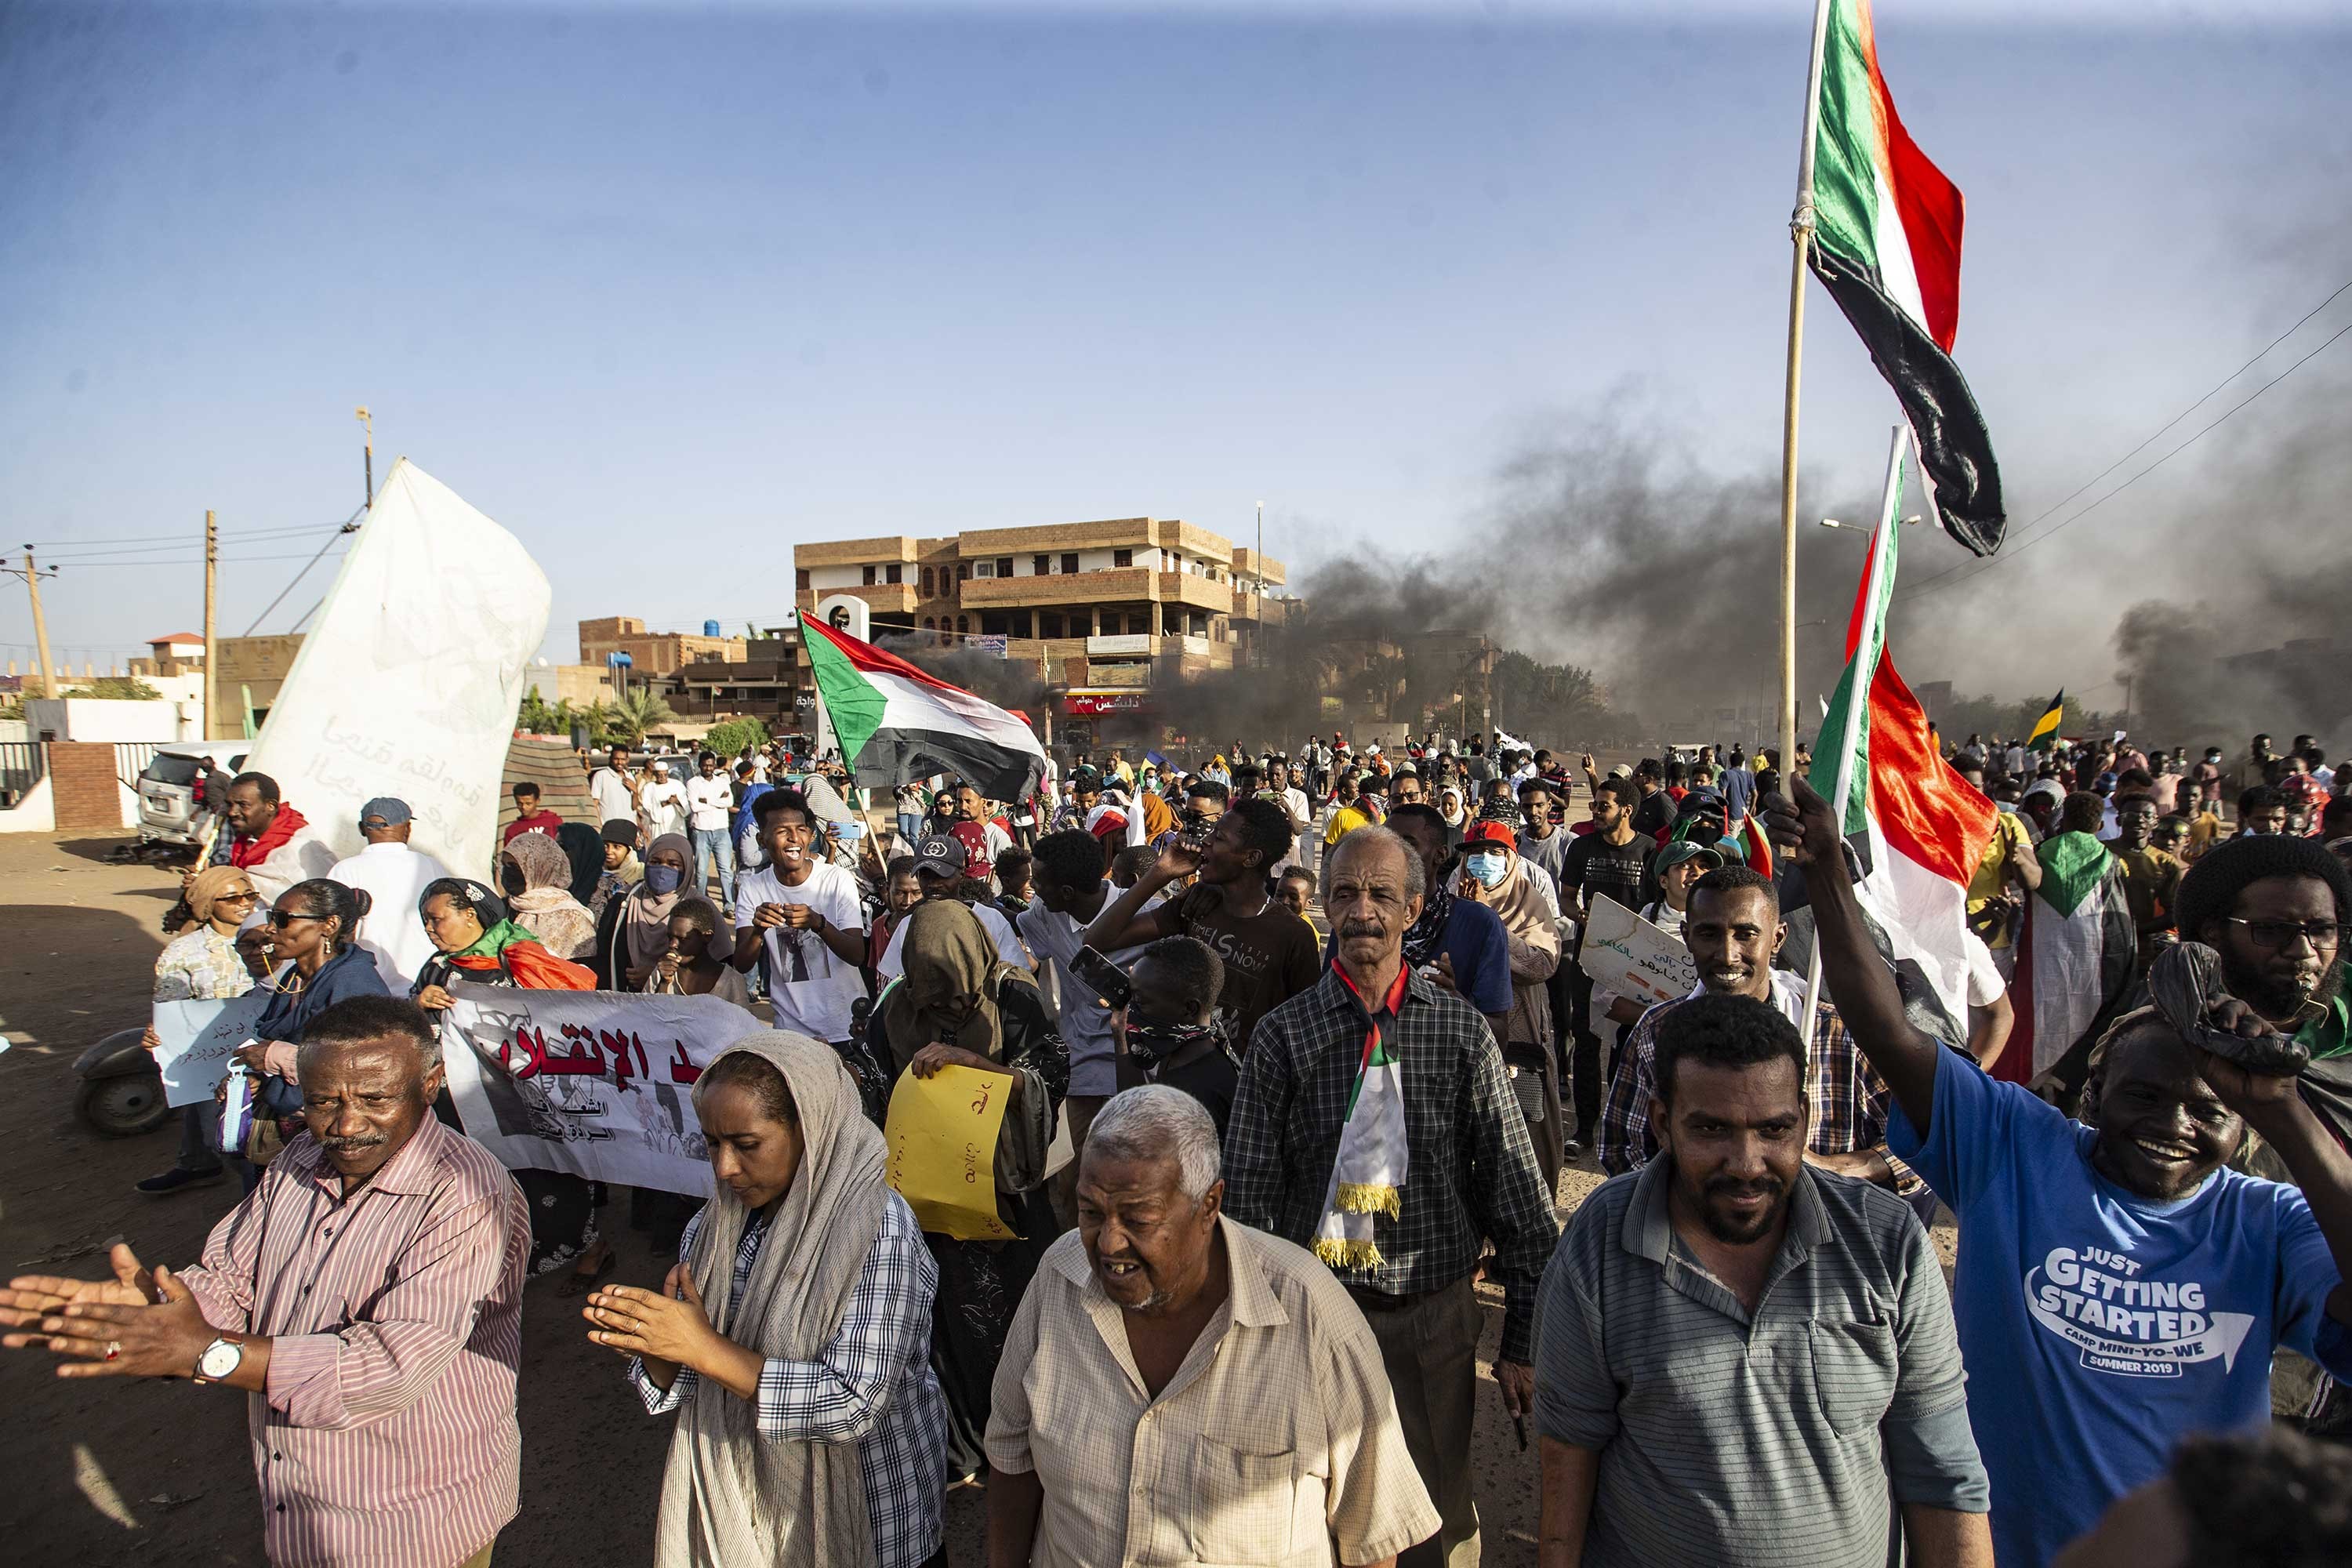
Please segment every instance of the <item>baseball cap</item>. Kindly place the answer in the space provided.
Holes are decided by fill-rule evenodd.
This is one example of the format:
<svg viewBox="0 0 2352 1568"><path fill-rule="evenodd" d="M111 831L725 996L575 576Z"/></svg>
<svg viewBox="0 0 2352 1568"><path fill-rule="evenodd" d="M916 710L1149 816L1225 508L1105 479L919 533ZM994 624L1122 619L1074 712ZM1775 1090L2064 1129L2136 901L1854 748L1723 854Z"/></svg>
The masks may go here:
<svg viewBox="0 0 2352 1568"><path fill-rule="evenodd" d="M1654 870L1661 873L1693 858L1702 859L1706 869L1719 869L1725 863L1723 855L1717 848L1692 840L1676 840L1670 842L1658 851L1654 864Z"/></svg>
<svg viewBox="0 0 2352 1568"><path fill-rule="evenodd" d="M934 834L922 837L914 852L917 873L940 877L961 879L964 876L969 854L963 843L950 834Z"/></svg>
<svg viewBox="0 0 2352 1568"><path fill-rule="evenodd" d="M1608 777L1625 779L1633 777L1633 769L1629 765L1622 763L1611 768Z"/></svg>
<svg viewBox="0 0 2352 1568"><path fill-rule="evenodd" d="M414 815L407 803L396 797L376 797L368 801L362 809L359 818L361 826L393 826L411 823Z"/></svg>
<svg viewBox="0 0 2352 1568"><path fill-rule="evenodd" d="M1475 845L1482 843L1493 843L1516 848L1516 836L1506 823L1491 819L1481 819L1468 824L1465 829L1462 843L1465 851Z"/></svg>

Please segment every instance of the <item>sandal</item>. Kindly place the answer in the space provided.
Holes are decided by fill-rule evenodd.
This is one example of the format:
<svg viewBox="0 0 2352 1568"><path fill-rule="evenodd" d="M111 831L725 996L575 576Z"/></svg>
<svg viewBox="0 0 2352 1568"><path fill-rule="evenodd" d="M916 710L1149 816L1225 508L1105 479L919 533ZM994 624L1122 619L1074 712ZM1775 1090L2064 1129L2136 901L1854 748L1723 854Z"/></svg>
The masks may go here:
<svg viewBox="0 0 2352 1568"><path fill-rule="evenodd" d="M602 1260L592 1272L583 1274L575 1268L567 1274L558 1291L559 1297L571 1298L583 1296L617 1268L617 1251L608 1247Z"/></svg>

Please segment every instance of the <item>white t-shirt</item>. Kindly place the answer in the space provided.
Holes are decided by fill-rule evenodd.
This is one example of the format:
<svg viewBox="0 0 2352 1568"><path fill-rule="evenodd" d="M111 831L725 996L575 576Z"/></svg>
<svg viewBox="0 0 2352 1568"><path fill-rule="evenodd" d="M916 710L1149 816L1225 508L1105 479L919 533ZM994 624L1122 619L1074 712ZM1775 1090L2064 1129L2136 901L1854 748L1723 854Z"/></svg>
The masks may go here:
<svg viewBox="0 0 2352 1568"><path fill-rule="evenodd" d="M733 806L733 794L729 781L723 774L706 779L698 773L684 785L684 797L690 813L690 825L695 830L709 831L727 828Z"/></svg>
<svg viewBox="0 0 2352 1568"><path fill-rule="evenodd" d="M673 778L666 776L656 782L645 785L639 797L646 820L648 839L683 832L686 823L688 795L685 787Z"/></svg>
<svg viewBox="0 0 2352 1568"><path fill-rule="evenodd" d="M368 844L359 854L337 862L327 873L328 878L349 888L365 889L372 896L372 909L360 923L359 944L373 954L380 975L393 994L404 996L420 971L437 951L425 931L417 907L425 887L449 875L438 859L403 842Z"/></svg>
<svg viewBox="0 0 2352 1568"><path fill-rule="evenodd" d="M1034 971L1033 960L1005 915L990 904L973 903L967 906L976 915L1003 963ZM898 978L903 973L902 951L908 921L900 920L876 970L884 982Z"/></svg>
<svg viewBox="0 0 2352 1568"><path fill-rule="evenodd" d="M2006 992L2008 984L2001 974L1988 944L1972 931L1962 931L1969 964L1969 973L1966 1000L1969 1007L1988 1007Z"/></svg>
<svg viewBox="0 0 2352 1568"><path fill-rule="evenodd" d="M597 769L590 777L590 790L597 804L600 816L599 827L604 822L617 819L635 821L636 808L627 778L606 765Z"/></svg>
<svg viewBox="0 0 2352 1568"><path fill-rule="evenodd" d="M799 1032L831 1044L850 1037L853 1005L866 994L860 968L837 957L816 931L780 928L763 931L775 1027ZM816 860L799 887L784 887L772 868L752 871L737 878L735 921L739 931L751 928L757 910L765 903L806 905L835 929L858 932L865 924L856 878L837 866Z"/></svg>

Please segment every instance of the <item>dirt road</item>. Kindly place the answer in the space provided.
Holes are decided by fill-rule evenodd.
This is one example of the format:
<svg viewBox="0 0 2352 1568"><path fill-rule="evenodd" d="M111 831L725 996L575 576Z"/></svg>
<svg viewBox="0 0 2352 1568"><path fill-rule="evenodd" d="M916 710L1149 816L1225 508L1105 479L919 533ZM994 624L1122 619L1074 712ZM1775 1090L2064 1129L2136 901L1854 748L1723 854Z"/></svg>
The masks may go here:
<svg viewBox="0 0 2352 1568"><path fill-rule="evenodd" d="M229 1183L156 1200L136 1194L131 1184L173 1163L177 1125L131 1141L100 1140L72 1118L72 1058L100 1034L144 1023L160 916L177 892L171 872L103 864L110 842L13 834L0 844L0 1026L10 1047L0 1058L0 1271L102 1275L106 1245L125 1238L150 1262L193 1262L210 1226L236 1199ZM255 1566L263 1563L242 1395L176 1383L59 1382L43 1352L0 1351L0 1407L8 1411L17 1455L0 1497L0 1533L13 1560L31 1563ZM527 1294L520 1415L523 1438L523 1510L497 1542L500 1568L551 1568L649 1562L667 1424L645 1417L611 1353L588 1345L576 1308L541 1281ZM1488 1563L1532 1563L1537 1498L1534 1455L1522 1456L1490 1382L1483 1382L1472 1465L1479 1481ZM949 1553L957 1568L979 1568L984 1503L969 1488L949 1498ZM625 1199L612 1209L623 1281L654 1285L663 1271L624 1223ZM1489 1302L1486 1353L1499 1340L1500 1305ZM1586 1171L1566 1182L1572 1202L1598 1180Z"/></svg>

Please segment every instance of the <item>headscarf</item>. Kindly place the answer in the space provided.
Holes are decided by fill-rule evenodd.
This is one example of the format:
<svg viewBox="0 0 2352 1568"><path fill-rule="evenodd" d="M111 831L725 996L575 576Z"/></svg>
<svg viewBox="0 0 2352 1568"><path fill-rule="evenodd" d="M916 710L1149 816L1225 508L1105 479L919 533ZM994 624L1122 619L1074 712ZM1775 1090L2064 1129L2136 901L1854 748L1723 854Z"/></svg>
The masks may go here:
<svg viewBox="0 0 2352 1568"><path fill-rule="evenodd" d="M554 838L566 856L570 866L569 889L573 899L584 905L593 894L604 868L604 838L600 831L583 822L567 822L560 826Z"/></svg>
<svg viewBox="0 0 2352 1568"><path fill-rule="evenodd" d="M993 995L995 971L1003 966L976 915L958 900L929 898L907 914L902 953L904 976L885 994L885 1031L898 1068L903 1070L921 1047L943 1040L994 1060L1003 1060L1003 1025Z"/></svg>
<svg viewBox="0 0 2352 1568"><path fill-rule="evenodd" d="M198 871L191 881L184 896L187 907L197 922L210 922L215 903L234 880L244 879L250 885L250 879L243 869L229 865L214 865Z"/></svg>
<svg viewBox="0 0 2352 1568"><path fill-rule="evenodd" d="M1466 820L1462 790L1449 784L1439 791L1439 814L1449 827L1460 828ZM1449 814L1445 808L1445 803L1450 796L1454 810Z"/></svg>
<svg viewBox="0 0 2352 1568"><path fill-rule="evenodd" d="M481 935L464 949L438 954L419 979L440 972L432 965L445 965L448 971L478 973L503 972L520 989L595 990L593 971L552 956L533 932L509 918L506 904L483 883L461 879L466 889L465 901L483 928ZM421 920L425 906L436 895L429 893L419 899L418 910ZM523 834L520 839L545 835Z"/></svg>
<svg viewBox="0 0 2352 1568"><path fill-rule="evenodd" d="M595 921L570 891L571 862L563 848L544 834L520 834L503 852L515 862L524 879L524 889L508 900L514 920L543 942L551 953L568 960L594 951Z"/></svg>
<svg viewBox="0 0 2352 1568"><path fill-rule="evenodd" d="M687 890L682 879L680 887L667 895L656 895L643 880L630 891L625 902L623 923L629 967L642 967L656 962L667 949L668 939L667 921L672 909ZM645 851L648 866L654 854L666 848L677 853L689 868L694 859L689 842L683 834L665 834L655 838Z"/></svg>
<svg viewBox="0 0 2352 1568"><path fill-rule="evenodd" d="M718 1183L686 1262L714 1331L769 1359L812 1362L838 1330L887 1211L886 1146L881 1131L865 1118L856 1086L835 1050L803 1035L770 1030L741 1037L717 1055L711 1068L738 1053L754 1054L782 1073L793 1099L804 1152L791 1185L772 1214L740 1298L731 1288L735 1259L752 1215L732 1191ZM678 1417L664 1475L655 1560L659 1568L700 1568L704 1564L870 1567L877 1560L858 1444L771 1440L757 1429L758 1403L739 1397L713 1378L703 1377ZM698 1105L710 1079L708 1069L693 1095Z"/></svg>

